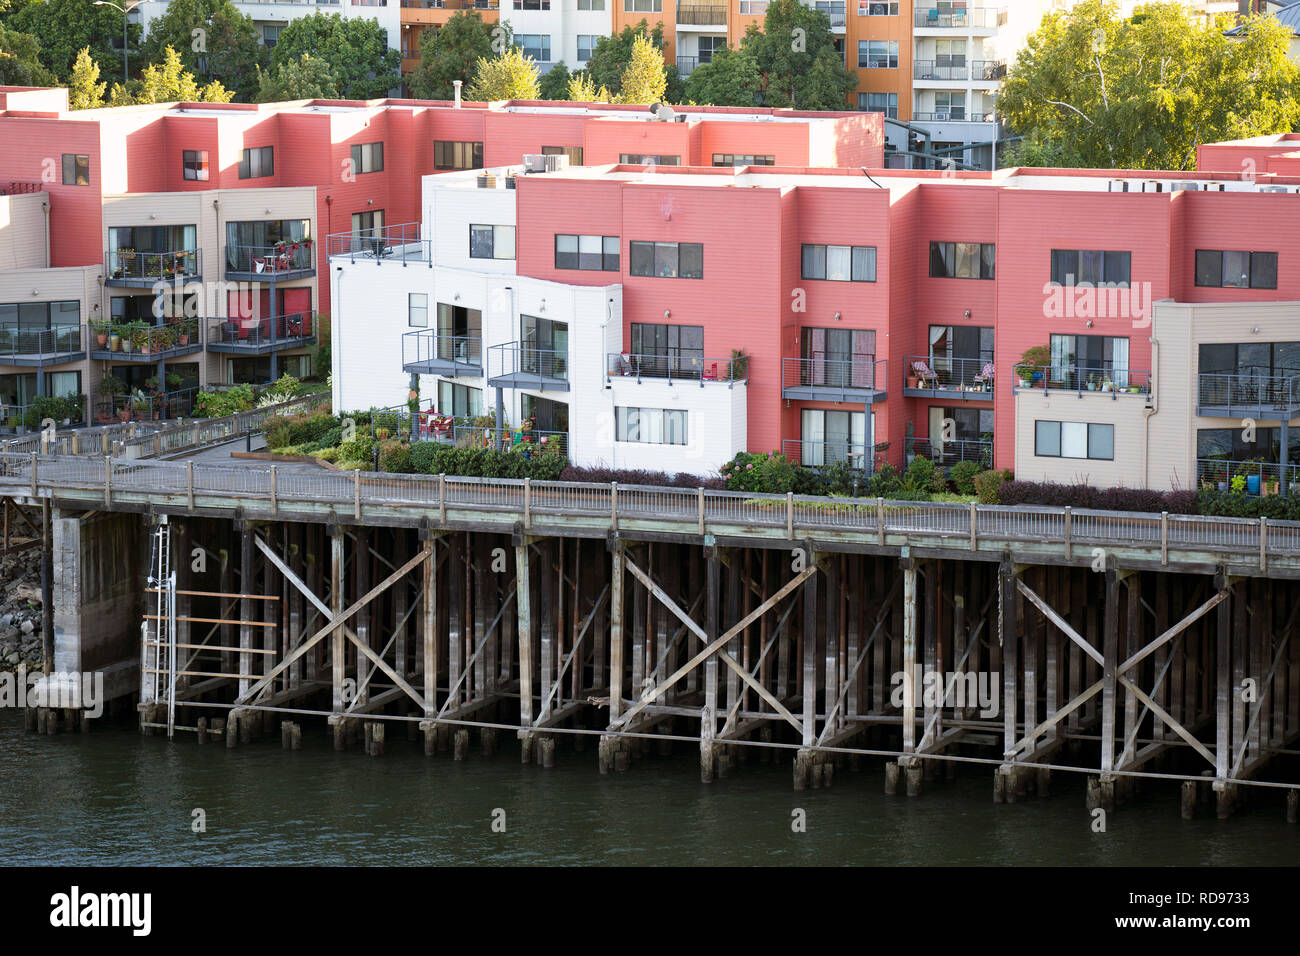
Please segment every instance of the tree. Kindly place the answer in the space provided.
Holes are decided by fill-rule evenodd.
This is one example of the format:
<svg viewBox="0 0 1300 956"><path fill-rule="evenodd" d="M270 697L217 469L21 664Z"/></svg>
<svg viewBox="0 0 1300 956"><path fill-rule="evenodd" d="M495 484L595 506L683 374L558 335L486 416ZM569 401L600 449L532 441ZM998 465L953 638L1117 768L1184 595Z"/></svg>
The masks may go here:
<svg viewBox="0 0 1300 956"><path fill-rule="evenodd" d="M104 106L104 93L108 84L99 82L100 68L90 56L88 48L83 48L79 53L74 64L69 90L69 105L72 110L92 109Z"/></svg>
<svg viewBox="0 0 1300 956"><path fill-rule="evenodd" d="M756 103L755 95L761 88L762 78L752 55L748 51L726 48L713 53L710 61L697 67L686 80L684 98L694 103L721 106L751 107Z"/></svg>
<svg viewBox="0 0 1300 956"><path fill-rule="evenodd" d="M151 64L144 69L138 81L133 81L127 86L115 83L110 94L109 106L123 105L180 102L231 102L234 92L226 90L217 80L201 88L193 75L185 71L179 55L172 47L168 46L163 49L163 63Z"/></svg>
<svg viewBox="0 0 1300 956"><path fill-rule="evenodd" d="M259 74L259 86L255 98L256 102L277 102L307 99L334 99L339 97L337 81L325 60L305 53L298 60L281 64Z"/></svg>
<svg viewBox="0 0 1300 956"><path fill-rule="evenodd" d="M1270 16L1246 19L1237 39L1225 35L1229 20L1191 18L1182 3L1147 3L1125 20L1112 0L1086 0L1071 9L1047 15L1021 51L998 100L999 111L1010 126L1026 137L1007 159L1106 168L1193 169L1197 144L1293 130L1300 119L1300 107L1294 95L1298 67L1286 58L1291 34Z"/></svg>
<svg viewBox="0 0 1300 956"><path fill-rule="evenodd" d="M569 100L568 92L571 80L571 75L564 62L560 61L553 66L550 71L543 75L539 85L539 97L544 100Z"/></svg>
<svg viewBox="0 0 1300 956"><path fill-rule="evenodd" d="M166 47L170 46L179 52L183 65L198 79L209 82L219 77L226 86L237 91L242 99L250 99L258 88L259 70L267 61L267 53L256 25L252 19L240 12L230 0L170 0L163 14L151 22L148 36L140 48L142 62L160 62Z"/></svg>
<svg viewBox="0 0 1300 956"><path fill-rule="evenodd" d="M663 69L662 55L663 39L662 24L656 23L653 29L648 29L647 21L643 19L636 27L625 26L620 33L599 38L586 65L586 71L589 75L595 88L605 87L614 95L621 94L624 74L632 60L634 46L637 38L648 38L659 51L660 65Z"/></svg>
<svg viewBox="0 0 1300 956"><path fill-rule="evenodd" d="M630 105L648 105L663 101L667 82L662 52L647 36L641 35L634 38L630 62L624 72L618 102Z"/></svg>
<svg viewBox="0 0 1300 956"><path fill-rule="evenodd" d="M477 62L475 77L467 92L468 99L485 101L518 99L523 100L535 100L539 98L539 71L535 61L531 57L525 56L520 48L511 46L494 58L480 58Z"/></svg>
<svg viewBox="0 0 1300 956"><path fill-rule="evenodd" d="M58 81L41 62L39 44L34 36L7 28L0 22L0 84L18 86L41 86L52 85Z"/></svg>
<svg viewBox="0 0 1300 956"><path fill-rule="evenodd" d="M491 57L511 46L512 35L508 24L487 24L476 11L457 12L438 30L427 28L422 33L420 47L420 62L408 83L415 98L449 100L454 96L453 81L458 79L469 85L479 59Z"/></svg>
<svg viewBox="0 0 1300 956"><path fill-rule="evenodd" d="M271 56L271 68L299 61L304 53L323 59L336 80L340 96L347 99L367 99L383 97L400 84L400 53L388 47L384 31L375 20L366 18L344 19L337 13L328 15L317 13L292 20L281 33Z"/></svg>
<svg viewBox="0 0 1300 956"><path fill-rule="evenodd" d="M589 73L583 72L577 72L571 77L568 90L568 100L575 102L594 103L610 103L611 95L606 87L602 86L597 90Z"/></svg>
<svg viewBox="0 0 1300 956"><path fill-rule="evenodd" d="M760 78L758 90L761 94L762 105L775 108L790 107L808 110L840 110L846 108L846 97L857 87L857 76L844 68L842 55L835 51L828 16L795 0L773 0L768 6L763 28L752 22L741 42L741 50L751 56Z"/></svg>
<svg viewBox="0 0 1300 956"><path fill-rule="evenodd" d="M101 64L115 63L120 69L123 55L120 46L123 30L122 13L110 6L95 6L87 0L33 0L5 19L7 28L32 35L39 45L41 64L63 83L69 79L78 53L82 48L89 48L91 57ZM129 46L139 45L142 27L128 21L127 34Z"/></svg>

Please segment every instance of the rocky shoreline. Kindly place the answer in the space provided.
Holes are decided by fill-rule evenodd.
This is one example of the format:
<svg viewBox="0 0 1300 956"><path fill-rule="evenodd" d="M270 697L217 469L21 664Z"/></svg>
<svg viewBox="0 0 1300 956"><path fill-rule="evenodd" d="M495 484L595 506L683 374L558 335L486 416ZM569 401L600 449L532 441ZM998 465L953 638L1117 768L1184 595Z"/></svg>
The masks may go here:
<svg viewBox="0 0 1300 956"><path fill-rule="evenodd" d="M0 671L16 671L20 664L25 664L29 670L39 669L42 663L42 639L43 605L40 583L41 553L38 547L0 558L0 594L4 595L0 607Z"/></svg>

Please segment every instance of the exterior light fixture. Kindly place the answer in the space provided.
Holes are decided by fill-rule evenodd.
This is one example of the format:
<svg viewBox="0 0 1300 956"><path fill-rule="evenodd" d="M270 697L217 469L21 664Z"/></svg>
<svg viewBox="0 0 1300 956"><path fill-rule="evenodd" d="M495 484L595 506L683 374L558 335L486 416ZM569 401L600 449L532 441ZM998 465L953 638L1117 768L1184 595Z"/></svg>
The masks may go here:
<svg viewBox="0 0 1300 956"><path fill-rule="evenodd" d="M1089 328L1093 328L1093 321L1090 319L1085 322L1085 326Z"/></svg>
<svg viewBox="0 0 1300 956"><path fill-rule="evenodd" d="M840 312L836 312L835 314L834 312L834 320L836 321L840 321L841 319L841 314Z"/></svg>
<svg viewBox="0 0 1300 956"><path fill-rule="evenodd" d="M966 309L964 312L964 318L970 319L972 314L970 309Z"/></svg>
<svg viewBox="0 0 1300 956"><path fill-rule="evenodd" d="M664 318L668 319L671 315L671 311L669 309L665 309L664 312Z"/></svg>

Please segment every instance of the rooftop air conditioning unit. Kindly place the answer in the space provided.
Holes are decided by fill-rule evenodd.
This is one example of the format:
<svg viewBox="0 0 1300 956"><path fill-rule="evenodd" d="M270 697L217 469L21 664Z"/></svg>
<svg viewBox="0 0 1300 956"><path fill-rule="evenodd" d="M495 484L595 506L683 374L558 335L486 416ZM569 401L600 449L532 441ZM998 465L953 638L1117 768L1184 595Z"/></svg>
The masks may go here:
<svg viewBox="0 0 1300 956"><path fill-rule="evenodd" d="M1265 185L1257 187L1259 192L1276 193L1284 193L1292 191L1289 187L1278 185Z"/></svg>
<svg viewBox="0 0 1300 956"><path fill-rule="evenodd" d="M1170 192L1185 191L1200 191L1201 185L1199 182L1187 181L1177 181L1170 184Z"/></svg>
<svg viewBox="0 0 1300 956"><path fill-rule="evenodd" d="M525 172L542 172L546 171L547 167L546 161L547 157L541 154L524 154L522 158Z"/></svg>
<svg viewBox="0 0 1300 956"><path fill-rule="evenodd" d="M555 154L543 156L545 171L553 171L567 169L571 163L568 155Z"/></svg>
<svg viewBox="0 0 1300 956"><path fill-rule="evenodd" d="M934 115L936 121L948 121L950 113L946 112L936 112Z"/></svg>
<svg viewBox="0 0 1300 956"><path fill-rule="evenodd" d="M1125 192L1129 191L1129 183L1127 180L1117 179L1111 179L1108 184L1108 191L1113 192Z"/></svg>
<svg viewBox="0 0 1300 956"><path fill-rule="evenodd" d="M1226 191L1224 183L1207 183L1203 185L1203 191L1217 191L1221 192Z"/></svg>
<svg viewBox="0 0 1300 956"><path fill-rule="evenodd" d="M1164 186L1166 185L1161 181L1145 181L1143 185L1143 192L1150 193L1157 193L1165 191Z"/></svg>

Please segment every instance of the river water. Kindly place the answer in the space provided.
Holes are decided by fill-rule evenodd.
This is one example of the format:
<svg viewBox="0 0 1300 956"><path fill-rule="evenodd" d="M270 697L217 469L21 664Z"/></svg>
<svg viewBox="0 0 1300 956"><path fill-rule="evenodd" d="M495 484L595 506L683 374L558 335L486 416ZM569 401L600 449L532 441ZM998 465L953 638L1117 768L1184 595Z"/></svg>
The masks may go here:
<svg viewBox="0 0 1300 956"><path fill-rule="evenodd" d="M1176 784L1166 784L1110 814L1106 833L1094 833L1084 805L1084 776L1055 774L1052 797L999 806L991 802L991 768L959 768L957 781L932 785L921 798L884 797L882 763L868 760L862 773L839 772L832 790L793 792L789 764L748 763L710 786L699 783L697 761L684 743L672 758L646 756L623 775L597 773L594 738L580 754L561 741L553 769L519 765L515 741L506 739L496 758L455 762L446 754L430 759L391 728L385 757L369 758L359 749L336 754L324 734L305 726L302 751L284 752L276 738L229 751L219 745L198 747L192 735L142 738L130 723L98 723L89 738L74 734L45 737L23 732L20 711L0 712L0 864L120 865L269 864L801 864L1300 865L1300 827L1285 825L1281 794L1271 790L1233 820L1180 820ZM806 833L791 832L792 812L806 811ZM191 832L196 807L206 813L206 833ZM505 833L492 831L496 809L504 810Z"/></svg>

